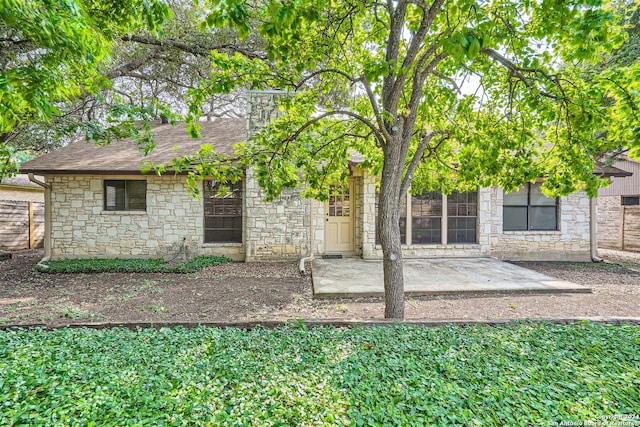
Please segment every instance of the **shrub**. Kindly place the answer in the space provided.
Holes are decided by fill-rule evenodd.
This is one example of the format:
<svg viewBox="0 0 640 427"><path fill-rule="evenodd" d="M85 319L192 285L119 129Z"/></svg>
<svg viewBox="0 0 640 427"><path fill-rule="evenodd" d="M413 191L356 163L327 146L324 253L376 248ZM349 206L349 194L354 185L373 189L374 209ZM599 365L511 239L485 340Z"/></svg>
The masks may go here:
<svg viewBox="0 0 640 427"><path fill-rule="evenodd" d="M193 273L207 267L218 265L232 261L228 258L223 256L201 256L179 264L165 264L164 260L160 258L152 259L80 259L47 261L35 266L36 270L47 273L117 273L121 272L130 273Z"/></svg>

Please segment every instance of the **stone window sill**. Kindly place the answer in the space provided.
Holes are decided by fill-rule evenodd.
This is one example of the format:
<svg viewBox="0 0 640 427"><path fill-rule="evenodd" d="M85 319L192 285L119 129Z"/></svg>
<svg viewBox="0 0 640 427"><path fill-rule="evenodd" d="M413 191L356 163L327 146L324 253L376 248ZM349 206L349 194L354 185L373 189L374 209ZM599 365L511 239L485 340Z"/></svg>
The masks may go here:
<svg viewBox="0 0 640 427"><path fill-rule="evenodd" d="M207 242L202 244L203 249L204 248L209 247L243 247L244 245L243 243L223 242Z"/></svg>
<svg viewBox="0 0 640 427"><path fill-rule="evenodd" d="M147 215L147 211L130 210L132 211L109 211L103 210L100 215Z"/></svg>
<svg viewBox="0 0 640 427"><path fill-rule="evenodd" d="M505 235L561 235L562 233L561 231L557 230L522 230L518 231L503 231L502 233Z"/></svg>

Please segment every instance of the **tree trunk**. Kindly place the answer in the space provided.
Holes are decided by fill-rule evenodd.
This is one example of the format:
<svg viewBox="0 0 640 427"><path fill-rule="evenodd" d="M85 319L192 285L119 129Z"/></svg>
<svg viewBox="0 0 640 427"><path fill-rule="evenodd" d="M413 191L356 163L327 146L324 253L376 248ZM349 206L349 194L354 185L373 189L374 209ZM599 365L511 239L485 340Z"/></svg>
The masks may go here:
<svg viewBox="0 0 640 427"><path fill-rule="evenodd" d="M379 200L377 224L377 230L383 252L384 287L385 293L385 318L398 319L404 319L404 292L403 269L401 241L399 221L400 215L400 202L402 198L400 194L402 171L398 157L400 156L399 147L387 146L385 150L385 159L383 167Z"/></svg>

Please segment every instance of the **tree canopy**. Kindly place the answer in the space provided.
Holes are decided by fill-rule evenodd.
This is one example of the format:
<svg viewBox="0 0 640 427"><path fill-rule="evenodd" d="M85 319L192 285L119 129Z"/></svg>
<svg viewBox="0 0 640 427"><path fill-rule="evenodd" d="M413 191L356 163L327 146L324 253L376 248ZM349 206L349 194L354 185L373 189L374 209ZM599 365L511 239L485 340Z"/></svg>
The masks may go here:
<svg viewBox="0 0 640 427"><path fill-rule="evenodd" d="M13 151L7 140L11 131L21 125L36 122L48 122L60 113L59 103L81 97L86 93L97 93L100 89L110 84L103 74L105 65L110 58L115 35L127 33L142 29L157 34L163 22L172 15L166 4L158 0L0 0L0 120L0 177L14 169L12 158Z"/></svg>
<svg viewBox="0 0 640 427"><path fill-rule="evenodd" d="M307 196L326 197L329 183L346 179L348 157L355 151L365 156L362 166L381 176L377 229L384 255L387 317L403 317L401 249L398 218L401 200L408 189L417 194L424 189L458 190L497 185L509 191L528 181L544 178L544 191L558 195L585 189L592 196L603 181L592 173L598 158L619 145L638 144L638 59L597 72L593 69L628 39L620 13L637 7L629 3L615 4L597 0L583 1L407 1L329 0L271 1L211 0L207 25L235 28L241 36L256 30L265 40L266 59L213 52L214 74L190 94L195 106L212 93L225 93L238 87L287 89L291 94L281 102L286 113L245 146L246 161L255 167L259 183L274 198L284 188L305 185ZM192 132L197 133L198 108L191 109ZM215 167L204 168L201 173L216 175Z"/></svg>

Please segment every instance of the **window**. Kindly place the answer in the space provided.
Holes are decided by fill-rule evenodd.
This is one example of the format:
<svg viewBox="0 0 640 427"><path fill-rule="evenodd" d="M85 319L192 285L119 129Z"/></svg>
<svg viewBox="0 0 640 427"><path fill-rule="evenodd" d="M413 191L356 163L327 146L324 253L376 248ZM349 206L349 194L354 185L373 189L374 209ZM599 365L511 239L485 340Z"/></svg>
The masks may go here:
<svg viewBox="0 0 640 427"><path fill-rule="evenodd" d="M329 210L328 215L331 217L350 217L350 192L348 184L343 186L332 186L330 190L330 194L328 204L328 208Z"/></svg>
<svg viewBox="0 0 640 427"><path fill-rule="evenodd" d="M454 192L447 196L447 242L451 244L460 243L476 243L477 239L477 191L468 191L466 192Z"/></svg>
<svg viewBox="0 0 640 427"><path fill-rule="evenodd" d="M442 239L441 229L442 225L442 193L437 189L436 191L425 191L421 194L412 196L411 202L412 236L412 244L436 244L441 243Z"/></svg>
<svg viewBox="0 0 640 427"><path fill-rule="evenodd" d="M402 243L418 245L431 244L444 244L443 227L446 231L446 240L448 244L465 243L477 243L477 191L461 192L455 192L445 197L439 189L434 191L425 191L420 194L411 196L410 205L411 214L407 216L407 202L406 197L402 202L400 215L400 229ZM406 231L410 226L411 232L407 237ZM380 243L376 234L376 244ZM376 216L378 206L376 198Z"/></svg>
<svg viewBox="0 0 640 427"><path fill-rule="evenodd" d="M104 180L104 209L107 211L146 211L146 194L147 182L144 180Z"/></svg>
<svg viewBox="0 0 640 427"><path fill-rule="evenodd" d="M552 198L542 195L540 183L528 183L523 187L513 192L504 195L503 218L503 231L553 231L557 230L558 222L558 198Z"/></svg>
<svg viewBox="0 0 640 427"><path fill-rule="evenodd" d="M242 243L242 182L240 181L234 184L224 183L218 183L214 181L205 181L203 194L204 198L204 243ZM229 190L225 193L220 195L220 186L225 185Z"/></svg>
<svg viewBox="0 0 640 427"><path fill-rule="evenodd" d="M622 202L621 204L625 206L636 206L640 205L640 196L622 196Z"/></svg>

